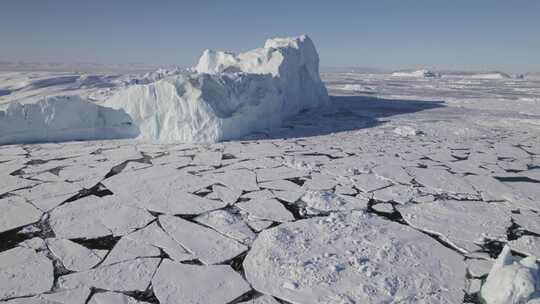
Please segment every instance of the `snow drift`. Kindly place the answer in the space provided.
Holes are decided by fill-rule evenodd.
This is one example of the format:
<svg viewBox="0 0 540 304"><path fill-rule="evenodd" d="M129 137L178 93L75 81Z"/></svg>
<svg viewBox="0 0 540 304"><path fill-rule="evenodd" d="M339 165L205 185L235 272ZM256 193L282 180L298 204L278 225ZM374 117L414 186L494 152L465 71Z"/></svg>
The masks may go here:
<svg viewBox="0 0 540 304"><path fill-rule="evenodd" d="M171 76L150 84L132 86L111 97L104 105L127 112L141 131L142 138L167 142L212 142L234 138L280 124L285 118L306 109L331 103L327 91L319 76L319 58L313 42L306 35L293 38L279 38L267 40L264 47L236 55L232 53L206 50L191 74Z"/></svg>
<svg viewBox="0 0 540 304"><path fill-rule="evenodd" d="M0 110L0 144L30 143L34 142L101 139L128 138L138 136L139 132L129 116L123 111L100 106L86 101L78 97L71 96L46 98L36 103L23 105L16 102L10 103L6 110Z"/></svg>

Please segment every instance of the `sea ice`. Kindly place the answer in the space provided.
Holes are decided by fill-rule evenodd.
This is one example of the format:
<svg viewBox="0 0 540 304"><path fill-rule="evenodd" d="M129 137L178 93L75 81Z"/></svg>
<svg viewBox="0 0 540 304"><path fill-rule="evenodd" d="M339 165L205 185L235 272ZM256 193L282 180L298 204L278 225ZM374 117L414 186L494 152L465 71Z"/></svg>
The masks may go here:
<svg viewBox="0 0 540 304"><path fill-rule="evenodd" d="M181 298L182 303L203 304L214 304L229 303L251 289L248 283L228 265L219 265L201 266L181 264L168 260L164 260L152 280L152 285L157 298L161 304L177 304Z"/></svg>
<svg viewBox="0 0 540 304"><path fill-rule="evenodd" d="M231 259L246 251L247 247L232 239L226 237L213 230L177 217L169 216L159 216L159 222L167 233L180 244L192 253L195 257L200 259L204 264L217 264Z"/></svg>
<svg viewBox="0 0 540 304"><path fill-rule="evenodd" d="M30 296L49 291L53 286L54 279L52 262L43 255L34 251L34 250L21 247L17 247L0 253L0 300L18 297Z"/></svg>
<svg viewBox="0 0 540 304"><path fill-rule="evenodd" d="M16 196L9 196L0 200L0 233L16 228L31 224L39 221L43 213L40 211L31 204L26 202L23 198Z"/></svg>
<svg viewBox="0 0 540 304"><path fill-rule="evenodd" d="M244 267L247 279L256 290L296 304L333 303L370 303L397 302L416 303L420 302L459 303L463 300L465 265L461 256L441 245L429 237L406 226L391 222L360 212L354 212L348 216L335 214L322 218L314 218L281 225L261 232L244 261Z"/></svg>

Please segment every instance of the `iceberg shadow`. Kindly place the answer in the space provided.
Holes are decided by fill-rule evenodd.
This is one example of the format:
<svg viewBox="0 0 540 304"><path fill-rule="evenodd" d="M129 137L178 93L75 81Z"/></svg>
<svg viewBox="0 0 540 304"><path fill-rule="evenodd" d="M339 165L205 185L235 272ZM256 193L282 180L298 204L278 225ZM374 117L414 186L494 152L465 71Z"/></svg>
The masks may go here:
<svg viewBox="0 0 540 304"><path fill-rule="evenodd" d="M374 127L385 123L384 118L402 114L412 113L446 107L445 101L406 100L378 98L371 96L350 96L330 96L332 103L331 105L304 111L285 120L280 127L270 129L264 132L253 133L241 138L250 140L257 139L273 139L294 138L318 136L347 131L351 131Z"/></svg>

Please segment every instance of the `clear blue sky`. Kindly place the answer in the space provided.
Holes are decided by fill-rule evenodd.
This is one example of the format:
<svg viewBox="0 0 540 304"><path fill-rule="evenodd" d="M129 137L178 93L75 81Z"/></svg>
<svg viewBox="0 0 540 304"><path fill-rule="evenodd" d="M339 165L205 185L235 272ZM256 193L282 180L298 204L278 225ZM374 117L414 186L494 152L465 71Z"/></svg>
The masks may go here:
<svg viewBox="0 0 540 304"><path fill-rule="evenodd" d="M48 61L57 62L139 63L193 65L204 48L238 51L261 46L267 37L296 35L306 33L313 38L318 48L323 66L354 66L396 69L422 66L461 69L497 69L509 71L540 71L540 1L536 0L375 0L371 1L351 0L295 0L247 1L241 0L191 1L129 0L3 0L0 6L0 60Z"/></svg>

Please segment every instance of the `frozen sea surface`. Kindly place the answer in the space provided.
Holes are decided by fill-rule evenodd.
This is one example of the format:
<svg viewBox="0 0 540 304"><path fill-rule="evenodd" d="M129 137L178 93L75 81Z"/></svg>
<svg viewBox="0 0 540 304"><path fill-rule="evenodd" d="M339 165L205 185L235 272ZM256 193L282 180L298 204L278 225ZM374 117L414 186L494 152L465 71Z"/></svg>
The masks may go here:
<svg viewBox="0 0 540 304"><path fill-rule="evenodd" d="M540 82L535 80L487 79L443 75L435 78L398 77L333 71L322 74L334 106L306 111L287 120L282 126L251 134L240 140L205 145L187 144L152 144L135 140L119 140L0 146L0 303L193 303L481 303L481 293L487 300L508 299L507 294L486 294L495 289L502 292L520 287L502 274L522 270L496 266L486 286L486 277L506 244L517 264L525 255L540 256ZM106 96L118 86L108 84L126 76L76 77L67 73L1 73L0 78L0 103L75 89L77 95ZM534 297L535 258L530 258L518 265L527 264L528 298Z"/></svg>

